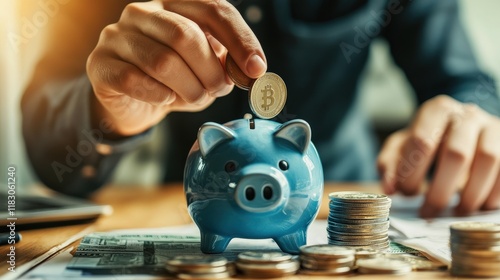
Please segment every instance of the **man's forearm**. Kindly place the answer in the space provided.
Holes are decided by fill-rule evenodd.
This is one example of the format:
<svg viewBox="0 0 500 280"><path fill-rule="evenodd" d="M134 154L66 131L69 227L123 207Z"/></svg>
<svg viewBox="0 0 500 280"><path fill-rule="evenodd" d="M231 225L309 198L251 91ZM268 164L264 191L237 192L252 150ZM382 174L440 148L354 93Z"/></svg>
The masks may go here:
<svg viewBox="0 0 500 280"><path fill-rule="evenodd" d="M36 172L41 181L49 187L63 193L78 196L85 196L97 189L107 181L116 165L124 152L144 137L136 137L119 142L107 143L105 139L107 135L112 133L112 124L109 120L103 119L91 126L91 107L92 88L86 76L63 83L48 83L36 88L28 88L22 102L23 126L23 132L28 154Z"/></svg>

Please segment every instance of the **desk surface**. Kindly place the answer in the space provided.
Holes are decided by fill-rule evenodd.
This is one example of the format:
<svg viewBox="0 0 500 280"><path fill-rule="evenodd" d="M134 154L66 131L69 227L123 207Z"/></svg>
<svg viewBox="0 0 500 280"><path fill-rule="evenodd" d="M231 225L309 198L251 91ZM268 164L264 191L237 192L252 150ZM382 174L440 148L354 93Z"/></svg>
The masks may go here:
<svg viewBox="0 0 500 280"><path fill-rule="evenodd" d="M134 186L109 186L99 191L93 196L93 200L98 203L113 205L114 210L112 215L99 218L95 223L22 231L23 238L22 242L16 244L16 267L20 266L43 254L53 247L65 242L68 238L84 230L88 232L130 228L153 228L186 224L191 222L187 209L181 183L152 188L146 188ZM348 190L360 190L372 192L380 192L379 188L375 185L364 186L359 184L325 184L325 194L318 218L326 218L328 214L328 193L335 191ZM404 276L405 279L455 279L446 272L416 272ZM336 279L350 278L363 279L387 279L387 275L351 275L338 277ZM332 277L296 275L301 279L329 279ZM0 275L7 273L8 264L2 260L0 264ZM0 253L4 257L8 252L8 246L1 246ZM394 279L398 276L390 276Z"/></svg>

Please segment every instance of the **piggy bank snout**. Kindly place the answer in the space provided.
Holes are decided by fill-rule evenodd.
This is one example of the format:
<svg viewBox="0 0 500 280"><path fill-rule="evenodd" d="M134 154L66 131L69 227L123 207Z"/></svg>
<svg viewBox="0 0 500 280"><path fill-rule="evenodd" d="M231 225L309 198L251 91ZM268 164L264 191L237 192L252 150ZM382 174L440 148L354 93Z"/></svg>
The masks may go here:
<svg viewBox="0 0 500 280"><path fill-rule="evenodd" d="M235 189L235 201L239 207L249 212L259 213L275 211L280 207L282 207L289 196L290 191L288 181L281 171L269 166L248 166L242 170L240 179Z"/></svg>

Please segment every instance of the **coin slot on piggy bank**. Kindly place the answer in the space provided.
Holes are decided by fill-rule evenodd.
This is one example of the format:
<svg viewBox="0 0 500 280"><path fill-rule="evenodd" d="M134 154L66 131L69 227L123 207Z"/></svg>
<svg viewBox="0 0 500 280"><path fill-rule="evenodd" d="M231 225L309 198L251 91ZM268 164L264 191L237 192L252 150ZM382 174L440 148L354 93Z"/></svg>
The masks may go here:
<svg viewBox="0 0 500 280"><path fill-rule="evenodd" d="M306 244L306 234L307 228L317 215L323 191L323 171L317 151L311 141L311 131L309 125L304 120L293 120L283 124L268 120L253 119L253 127L248 119L240 119L222 125L215 123L206 123L200 128L197 139L188 155L184 175L184 188L190 215L201 231L201 250L205 253L219 253L224 251L232 238L246 238L255 239L272 238L284 252L298 254L300 247Z"/></svg>

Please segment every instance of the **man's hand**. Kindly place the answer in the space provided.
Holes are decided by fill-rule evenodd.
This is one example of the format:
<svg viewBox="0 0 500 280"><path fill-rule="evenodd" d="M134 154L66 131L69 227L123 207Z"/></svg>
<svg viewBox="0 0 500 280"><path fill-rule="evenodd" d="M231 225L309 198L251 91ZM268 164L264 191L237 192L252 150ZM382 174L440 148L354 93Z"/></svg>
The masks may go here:
<svg viewBox="0 0 500 280"><path fill-rule="evenodd" d="M156 124L172 111L198 111L207 107L218 97L226 95L232 90L233 84L226 74L223 66L228 51L241 69L251 78L257 78L266 72L266 60L259 42L239 13L228 1L216 1L210 0L190 1L170 0L129 4L124 10L119 21L104 28L96 47L90 55L87 62L87 73L92 84L97 101L95 102L98 118L110 118L114 125L116 134L123 136L138 134Z"/></svg>
<svg viewBox="0 0 500 280"><path fill-rule="evenodd" d="M441 210L447 206L452 195L458 190L462 188L460 202L456 209L457 214L466 214L481 209L496 209L500 207L500 119L489 114L474 105L461 103L447 96L437 96L423 104L409 128L397 132L390 136L384 145L378 159L378 166L382 181L384 191L389 194L399 191L407 195L415 194L426 179L426 175L432 163L436 162L434 175L430 182L425 201L420 210L421 216L430 217L437 215Z"/></svg>

